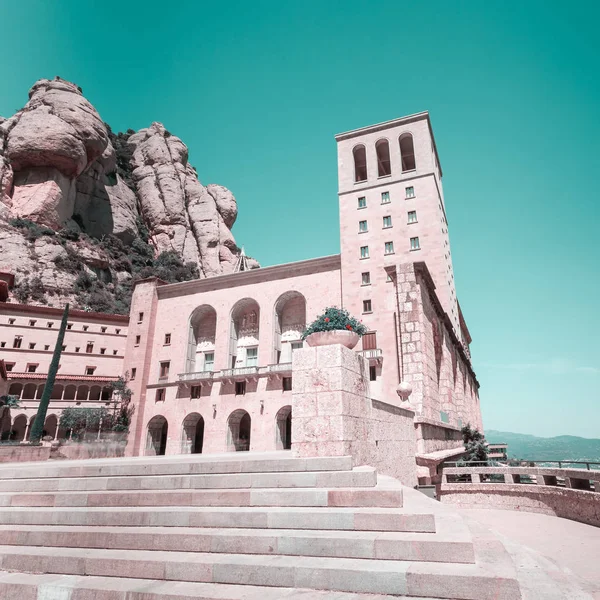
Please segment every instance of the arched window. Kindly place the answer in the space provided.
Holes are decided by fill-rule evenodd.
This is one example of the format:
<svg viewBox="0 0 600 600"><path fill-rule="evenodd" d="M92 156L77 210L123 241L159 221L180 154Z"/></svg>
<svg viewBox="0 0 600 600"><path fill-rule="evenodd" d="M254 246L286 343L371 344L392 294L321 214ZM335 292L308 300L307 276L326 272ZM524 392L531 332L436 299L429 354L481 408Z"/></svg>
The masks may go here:
<svg viewBox="0 0 600 600"><path fill-rule="evenodd" d="M376 144L376 149L378 169L378 177L389 176L391 173L391 164L390 159L389 142L385 139L381 139Z"/></svg>
<svg viewBox="0 0 600 600"><path fill-rule="evenodd" d="M166 450L167 437L168 433L168 424L166 419L161 415L157 415L150 420L147 426L147 435L146 450L145 454L151 456L164 455Z"/></svg>
<svg viewBox="0 0 600 600"><path fill-rule="evenodd" d="M275 364L291 363L292 359L292 351L297 348L302 346L302 333L306 327L306 301L304 296L300 292L294 291L290 291L281 295L275 303L274 334L274 355L273 360Z"/></svg>
<svg viewBox="0 0 600 600"><path fill-rule="evenodd" d="M292 407L288 405L281 408L276 415L276 450L287 450L291 449L292 437Z"/></svg>
<svg viewBox="0 0 600 600"><path fill-rule="evenodd" d="M248 451L250 447L251 425L251 419L249 414L242 409L237 409L229 416L228 423L228 438L227 443L228 451Z"/></svg>
<svg viewBox="0 0 600 600"><path fill-rule="evenodd" d="M250 298L245 298L237 301L231 311L230 324L230 336L229 359L230 367L234 368L253 367L258 365L258 355L260 320L260 308L257 302Z"/></svg>
<svg viewBox="0 0 600 600"><path fill-rule="evenodd" d="M209 305L201 305L195 309L190 318L189 327L188 346L186 372L190 373L197 372L212 371L214 367L217 313L213 307Z"/></svg>
<svg viewBox="0 0 600 600"><path fill-rule="evenodd" d="M367 181L367 169L366 150L364 145L359 145L354 148L353 151L355 174L355 182Z"/></svg>
<svg viewBox="0 0 600 600"><path fill-rule="evenodd" d="M402 167L403 172L414 170L416 169L415 155L414 150L413 138L411 134L407 133L401 136L399 141L401 157Z"/></svg>
<svg viewBox="0 0 600 600"><path fill-rule="evenodd" d="M204 419L199 413L191 413L183 420L182 437L182 454L189 454L202 453L204 433Z"/></svg>

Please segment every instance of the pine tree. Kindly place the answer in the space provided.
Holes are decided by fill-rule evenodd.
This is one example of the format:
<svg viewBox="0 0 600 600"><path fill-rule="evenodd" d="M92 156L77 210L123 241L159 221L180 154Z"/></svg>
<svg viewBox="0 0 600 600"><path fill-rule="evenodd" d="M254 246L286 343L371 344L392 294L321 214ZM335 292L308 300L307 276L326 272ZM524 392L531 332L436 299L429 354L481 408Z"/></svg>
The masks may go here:
<svg viewBox="0 0 600 600"><path fill-rule="evenodd" d="M487 461L487 456L488 452L487 447L487 443L483 434L476 428L472 429L469 423L461 429L466 452L465 460L468 462L482 462Z"/></svg>
<svg viewBox="0 0 600 600"><path fill-rule="evenodd" d="M30 439L31 443L38 443L42 436L47 412L55 381L59 365L68 317L69 307L68 302L65 307L51 363L49 369L47 379L42 396L31 432Z"/></svg>

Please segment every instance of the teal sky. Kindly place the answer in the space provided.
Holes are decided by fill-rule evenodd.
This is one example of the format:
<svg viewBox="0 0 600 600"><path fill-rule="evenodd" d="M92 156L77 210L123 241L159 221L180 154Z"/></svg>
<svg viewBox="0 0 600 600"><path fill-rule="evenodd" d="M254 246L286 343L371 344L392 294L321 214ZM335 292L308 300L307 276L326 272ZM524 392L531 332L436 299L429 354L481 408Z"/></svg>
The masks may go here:
<svg viewBox="0 0 600 600"><path fill-rule="evenodd" d="M58 76L76 82L113 130L138 129L158 120L187 144L202 182L226 185L238 197L239 217L234 229L235 239L265 266L339 252L335 133L429 109L441 159L458 296L473 336L472 352L480 388L485 427L546 436L564 434L600 437L599 217L600 133L600 3L595 2L391 2L321 1L176 2L5 0L0 3L0 73L0 116L9 117L27 101L27 91L36 79Z"/></svg>

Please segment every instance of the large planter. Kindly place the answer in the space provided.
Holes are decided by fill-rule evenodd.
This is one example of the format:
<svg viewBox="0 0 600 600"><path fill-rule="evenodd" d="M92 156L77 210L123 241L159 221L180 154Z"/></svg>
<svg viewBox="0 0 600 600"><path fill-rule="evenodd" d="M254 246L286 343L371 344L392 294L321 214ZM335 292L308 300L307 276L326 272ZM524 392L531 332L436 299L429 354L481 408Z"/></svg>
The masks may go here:
<svg viewBox="0 0 600 600"><path fill-rule="evenodd" d="M352 331L346 330L332 330L330 331L316 332L311 334L306 337L307 344L312 347L340 344L352 350L357 344L360 338L358 334Z"/></svg>

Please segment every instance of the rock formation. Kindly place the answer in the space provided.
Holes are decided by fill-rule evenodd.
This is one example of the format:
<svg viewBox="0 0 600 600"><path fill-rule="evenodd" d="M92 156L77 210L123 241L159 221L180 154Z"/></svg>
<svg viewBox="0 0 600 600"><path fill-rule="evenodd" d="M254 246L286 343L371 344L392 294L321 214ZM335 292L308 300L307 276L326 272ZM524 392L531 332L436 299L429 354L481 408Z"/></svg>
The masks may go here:
<svg viewBox="0 0 600 600"><path fill-rule="evenodd" d="M0 270L12 270L18 281L26 278L39 280L44 290L35 300L57 304L64 295L73 298L71 289L82 268L98 278L98 269L108 271L107 281L126 279L131 276L114 264L114 255L93 242L113 236L129 247L150 244L155 258L166 252L175 253L183 263L193 263L200 278L232 272L239 252L231 231L237 215L237 203L232 193L221 185L201 185L194 168L188 162L188 150L184 143L158 123L136 132L114 134L75 84L57 78L53 81L41 79L30 89L28 104L9 119L0 119Z"/></svg>

